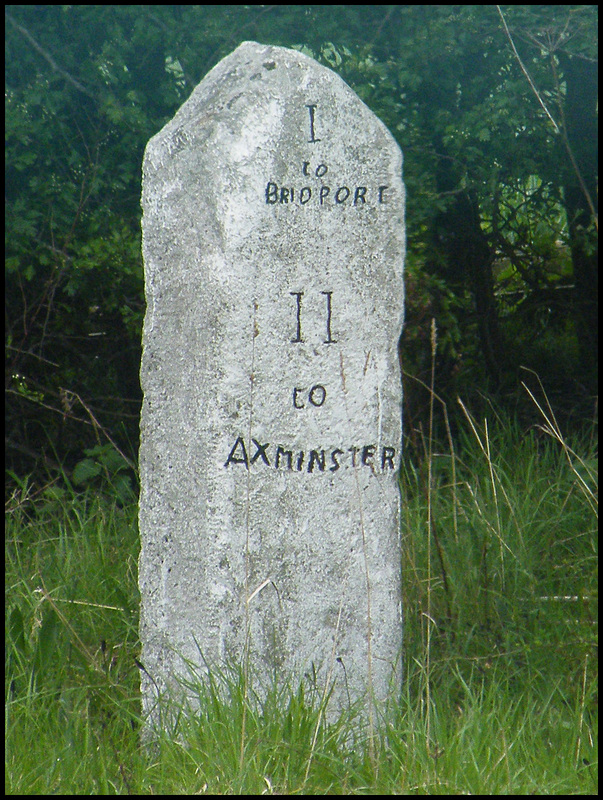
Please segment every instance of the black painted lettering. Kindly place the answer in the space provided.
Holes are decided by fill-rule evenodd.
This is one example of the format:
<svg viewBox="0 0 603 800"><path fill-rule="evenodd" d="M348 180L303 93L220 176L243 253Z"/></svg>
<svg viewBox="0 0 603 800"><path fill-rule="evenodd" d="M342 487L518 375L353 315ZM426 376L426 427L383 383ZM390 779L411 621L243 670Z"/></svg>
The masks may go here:
<svg viewBox="0 0 603 800"><path fill-rule="evenodd" d="M324 404L326 397L326 390L324 386L320 385L314 385L310 391L309 396L309 401L312 405L316 407L320 407Z"/></svg>
<svg viewBox="0 0 603 800"><path fill-rule="evenodd" d="M344 454L344 451L340 449L336 449L331 452L331 456L332 466L328 469L332 472L337 471L340 467L337 457Z"/></svg>
<svg viewBox="0 0 603 800"><path fill-rule="evenodd" d="M319 206L327 205L327 201L331 194L331 187L323 185L314 193L311 186L304 186L300 188L280 186L276 183L271 181L266 184L265 193L265 204L294 204L307 205L313 198L318 197ZM368 186L357 186L352 189L347 186L340 186L334 192L333 198L336 205L344 205L349 199L354 206L362 206L367 204L371 196ZM302 162L302 175L311 177L310 168L317 178L322 178L328 173L328 166L320 163L314 170L311 166L311 162L306 161ZM382 185L377 187L377 204L386 204L389 186Z"/></svg>
<svg viewBox="0 0 603 800"><path fill-rule="evenodd" d="M312 473L328 471L332 473L339 471L345 464L341 464L346 451L340 448L335 448L330 451L315 449L308 451L308 458L302 449L296 453L282 445L277 445L274 459L271 463L269 452L270 445L251 437L251 441L255 448L253 455L249 456L243 437L238 437L233 446L224 465L225 469L231 465L243 465L248 469L254 464L262 462L267 466L280 470ZM376 467L374 460L379 457L376 444L352 447L347 450L351 455L351 467L367 466L375 473ZM395 471L396 448L383 446L380 452L380 461L381 471ZM318 408L326 400L326 389L320 385L315 385L308 395L310 403ZM300 405L295 395L296 408L303 408L304 404ZM305 391L298 388L297 392Z"/></svg>
<svg viewBox="0 0 603 800"><path fill-rule="evenodd" d="M304 403L300 401L301 402L298 402L299 398L298 397L299 393L303 390L296 387L293 390L293 404L296 409L300 409L304 408Z"/></svg>
<svg viewBox="0 0 603 800"><path fill-rule="evenodd" d="M321 450L319 455L319 452L315 450L311 450L310 453L308 467L308 472L310 473L314 471L314 465L316 464L321 472L324 472L326 459L325 452L324 450Z"/></svg>
<svg viewBox="0 0 603 800"><path fill-rule="evenodd" d="M266 204L276 204L278 201L278 185L272 182L268 182L266 189Z"/></svg>
<svg viewBox="0 0 603 800"><path fill-rule="evenodd" d="M277 448L275 464L275 468L279 469L281 458L285 457L287 461L287 469L290 470L292 469L292 450L284 450L280 445Z"/></svg>
<svg viewBox="0 0 603 800"><path fill-rule="evenodd" d="M301 299L303 295L303 292L290 292L291 295L297 298L297 330L296 337L290 341L293 343L301 343L303 340L301 336Z"/></svg>
<svg viewBox="0 0 603 800"><path fill-rule="evenodd" d="M302 174L305 176L309 176L308 169L310 162L306 161L304 161L302 167Z"/></svg>
<svg viewBox="0 0 603 800"><path fill-rule="evenodd" d="M375 449L374 445L363 446L362 453L362 464L366 466L372 466L372 460L374 456Z"/></svg>
<svg viewBox="0 0 603 800"><path fill-rule="evenodd" d="M314 128L316 104L312 104L314 105L309 105L305 106L309 109L310 119L310 136L309 143L313 143L321 141L320 139L315 137L315 132Z"/></svg>
<svg viewBox="0 0 603 800"><path fill-rule="evenodd" d="M326 331L327 337L324 341L325 344L338 343L333 337L331 329L332 313L332 291L323 291L322 294L326 296ZM297 322L295 338L289 340L293 343L301 343L305 341L302 337L301 312L302 301L301 300L304 292L290 292L291 295L297 298L296 307L296 318ZM296 397L296 390L294 390L294 405ZM304 407L296 405L298 408Z"/></svg>
<svg viewBox="0 0 603 800"><path fill-rule="evenodd" d="M327 338L323 343L336 343L337 341L332 338L331 329L332 303L332 296L333 292L323 291L322 294L326 295L327 301Z"/></svg>
<svg viewBox="0 0 603 800"><path fill-rule="evenodd" d="M328 167L324 164L319 164L315 171L315 176L319 178L324 176L328 171Z"/></svg>
<svg viewBox="0 0 603 800"><path fill-rule="evenodd" d="M366 202L365 195L368 187L356 187L355 191L353 204L356 205L360 202L365 205Z"/></svg>
<svg viewBox="0 0 603 800"><path fill-rule="evenodd" d="M342 204L347 200L350 195L350 189L345 186L338 188L338 189L335 195L335 200L337 204Z"/></svg>
<svg viewBox="0 0 603 800"><path fill-rule="evenodd" d="M261 457L262 461L268 466L271 466L265 449L269 447L269 443L263 445L255 439L252 438L252 442L256 447L256 451L252 458L251 457L250 463L253 464Z"/></svg>
<svg viewBox="0 0 603 800"><path fill-rule="evenodd" d="M227 467L231 464L244 464L248 470L249 464L247 453L243 439L238 437L223 467ZM237 454L237 450L239 450L239 454Z"/></svg>
<svg viewBox="0 0 603 800"><path fill-rule="evenodd" d="M391 447L383 447L382 452L382 457L381 462L382 470L385 470L387 463L387 468L394 470L395 468L394 462L395 452L395 448Z"/></svg>

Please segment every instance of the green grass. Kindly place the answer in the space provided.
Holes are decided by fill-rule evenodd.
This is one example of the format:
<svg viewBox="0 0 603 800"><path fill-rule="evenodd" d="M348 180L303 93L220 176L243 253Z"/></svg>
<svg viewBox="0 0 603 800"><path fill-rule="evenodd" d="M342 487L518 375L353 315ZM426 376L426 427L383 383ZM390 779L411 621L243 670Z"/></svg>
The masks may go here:
<svg viewBox="0 0 603 800"><path fill-rule="evenodd" d="M8 503L6 539L6 792L10 794L291 794L589 794L597 792L596 539L597 458L589 441L567 442L549 418L549 431L525 430L493 413L487 422L467 415L454 445L426 445L425 458L406 463L402 477L403 578L405 625L405 683L402 699L381 715L373 739L353 711L329 725L320 714L320 701L307 686L279 686L261 702L234 668L208 682L190 680L200 700L196 714L180 708L173 727L151 748L140 747L136 504L122 507L108 496L73 493L54 484L36 495L24 482Z"/></svg>

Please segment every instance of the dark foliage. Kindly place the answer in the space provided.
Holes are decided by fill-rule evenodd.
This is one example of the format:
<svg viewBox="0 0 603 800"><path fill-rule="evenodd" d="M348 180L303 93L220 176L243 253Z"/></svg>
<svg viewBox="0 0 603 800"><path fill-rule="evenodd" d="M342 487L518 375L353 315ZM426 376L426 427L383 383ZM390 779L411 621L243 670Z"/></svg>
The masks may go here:
<svg viewBox="0 0 603 800"><path fill-rule="evenodd" d="M591 412L595 402L597 357L597 87L595 6L508 6L500 13L493 6L6 6L6 373L6 438L9 468L17 475L63 470L68 476L89 450L110 444L134 464L138 437L140 336L144 305L140 243L140 167L146 141L166 123L210 68L245 39L302 48L340 73L397 137L404 152L408 202L407 325L401 345L406 376L406 423L410 436L420 425L431 364L430 319L438 319L437 385L442 396L478 397L493 391L510 404L517 402L518 367L532 367L569 414Z"/></svg>

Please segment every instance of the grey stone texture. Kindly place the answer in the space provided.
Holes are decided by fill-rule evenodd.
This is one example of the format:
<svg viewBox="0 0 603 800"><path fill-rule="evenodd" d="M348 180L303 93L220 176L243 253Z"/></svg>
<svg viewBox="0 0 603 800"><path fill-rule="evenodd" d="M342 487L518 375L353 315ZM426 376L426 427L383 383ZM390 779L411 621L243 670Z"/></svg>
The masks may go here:
<svg viewBox="0 0 603 800"><path fill-rule="evenodd" d="M141 424L140 579L143 706L152 715L157 694L187 675L186 659L201 671L239 663L258 689L275 681L307 680L320 690L332 685L331 714L366 696L382 701L399 686L402 633L398 469L401 446L401 383L397 346L403 322L404 198L401 151L384 125L335 73L297 51L245 42L213 68L167 125L148 142L143 165L143 247L146 299L141 376L144 398Z"/></svg>

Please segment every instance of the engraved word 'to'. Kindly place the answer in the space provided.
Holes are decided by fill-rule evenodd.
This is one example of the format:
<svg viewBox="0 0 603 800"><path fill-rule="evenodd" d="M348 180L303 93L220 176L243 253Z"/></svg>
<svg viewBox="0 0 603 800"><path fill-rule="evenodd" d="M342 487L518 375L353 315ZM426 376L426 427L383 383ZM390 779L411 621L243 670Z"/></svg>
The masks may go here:
<svg viewBox="0 0 603 800"><path fill-rule="evenodd" d="M314 171L315 176L319 178L323 177L328 171L328 167L324 164L319 164ZM308 169L310 166L310 162L304 161L302 165L302 174L305 176L310 176Z"/></svg>
<svg viewBox="0 0 603 800"><path fill-rule="evenodd" d="M325 387L321 385L315 385L310 390L308 394L308 402L315 407L321 407L325 402L327 394ZM306 392L304 391L306 390L295 387L293 390L293 404L295 408L300 409L305 408L305 403L301 400L299 395Z"/></svg>

